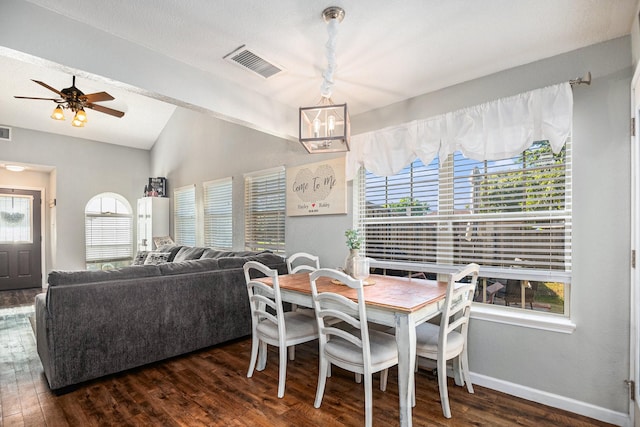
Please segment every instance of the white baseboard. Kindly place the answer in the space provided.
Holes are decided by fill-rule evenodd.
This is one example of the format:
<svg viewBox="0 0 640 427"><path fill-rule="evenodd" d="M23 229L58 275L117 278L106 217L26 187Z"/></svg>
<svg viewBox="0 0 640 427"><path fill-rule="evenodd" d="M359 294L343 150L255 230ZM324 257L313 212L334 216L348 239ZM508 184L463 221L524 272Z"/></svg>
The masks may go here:
<svg viewBox="0 0 640 427"><path fill-rule="evenodd" d="M473 384L481 386L505 393L528 400L581 415L601 421L624 427L632 427L630 415L626 413L617 412L591 404L562 396L535 389L475 373L470 373Z"/></svg>

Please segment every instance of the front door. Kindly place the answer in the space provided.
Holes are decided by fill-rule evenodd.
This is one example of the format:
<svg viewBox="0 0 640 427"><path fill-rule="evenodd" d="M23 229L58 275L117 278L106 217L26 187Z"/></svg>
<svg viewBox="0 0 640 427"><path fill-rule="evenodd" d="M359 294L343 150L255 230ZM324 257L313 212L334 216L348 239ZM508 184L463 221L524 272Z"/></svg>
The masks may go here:
<svg viewBox="0 0 640 427"><path fill-rule="evenodd" d="M40 191L0 188L0 291L4 290L40 287L42 283L41 272L41 198Z"/></svg>

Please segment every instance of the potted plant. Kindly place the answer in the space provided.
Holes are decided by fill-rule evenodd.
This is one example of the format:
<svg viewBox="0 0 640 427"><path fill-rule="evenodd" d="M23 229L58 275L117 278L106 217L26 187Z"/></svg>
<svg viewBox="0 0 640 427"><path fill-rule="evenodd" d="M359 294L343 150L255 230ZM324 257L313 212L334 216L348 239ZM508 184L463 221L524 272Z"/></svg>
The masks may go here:
<svg viewBox="0 0 640 427"><path fill-rule="evenodd" d="M346 243L348 248L351 250L359 250L363 242L363 238L359 235L359 230L355 229L351 229L344 232L347 239Z"/></svg>
<svg viewBox="0 0 640 427"><path fill-rule="evenodd" d="M349 254L345 261L344 267L344 271L346 274L353 275L353 267L354 259L359 258L359 251L361 248L363 242L363 238L357 229L350 229L345 231L346 243L349 250Z"/></svg>

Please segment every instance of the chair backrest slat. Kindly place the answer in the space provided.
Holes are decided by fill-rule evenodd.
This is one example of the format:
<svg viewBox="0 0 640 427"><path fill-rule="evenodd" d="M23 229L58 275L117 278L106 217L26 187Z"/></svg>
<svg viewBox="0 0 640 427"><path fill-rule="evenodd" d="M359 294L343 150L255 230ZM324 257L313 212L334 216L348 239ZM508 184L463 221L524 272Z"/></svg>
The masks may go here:
<svg viewBox="0 0 640 427"><path fill-rule="evenodd" d="M462 333L466 342L471 304L476 288L479 271L479 267L476 263L471 263L461 270L457 272L448 275L448 282L445 300L445 304L443 309L440 327L439 344L440 348L445 348L448 336L452 331L456 330ZM471 277L469 283L462 283L460 280Z"/></svg>
<svg viewBox="0 0 640 427"><path fill-rule="evenodd" d="M319 261L319 257L314 255L309 254L305 252L298 252L288 257L286 261L289 274L304 272L311 272L316 270L320 268ZM303 262L303 264L295 265L298 262Z"/></svg>

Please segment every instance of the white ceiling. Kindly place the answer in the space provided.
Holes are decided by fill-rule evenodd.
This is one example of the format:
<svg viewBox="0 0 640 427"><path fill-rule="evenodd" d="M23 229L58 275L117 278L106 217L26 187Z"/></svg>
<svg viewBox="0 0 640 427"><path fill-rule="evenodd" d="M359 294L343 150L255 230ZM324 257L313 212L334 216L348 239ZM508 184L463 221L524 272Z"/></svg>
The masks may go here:
<svg viewBox="0 0 640 427"><path fill-rule="evenodd" d="M336 103L347 102L352 116L458 83L629 34L636 8L636 0L405 0L393 2L386 0L328 0L324 2L292 0L181 0L145 0L108 2L101 0L29 0L29 2L186 64L220 82L229 82L230 87L242 87L268 100L296 109L302 105L313 105L320 99L319 89L326 63L324 48L328 35L320 13L327 5L345 8L346 16L338 28L337 61L333 99ZM176 106L161 101L164 94L154 94L157 99L142 95L143 91L59 64L55 67L0 55L0 107L2 124L33 129L142 148L151 148ZM60 123L48 118L54 106L53 102L14 99L13 95L44 97L56 95L29 79L40 80L58 89L70 86L72 74L79 74L76 84L84 93L108 91L116 100L100 103L127 113L120 119L92 111L88 112L89 122L83 130L71 127L70 118ZM263 58L285 67L286 71L266 80L223 60L223 56L243 44ZM232 119L239 106L230 106L211 113Z"/></svg>

